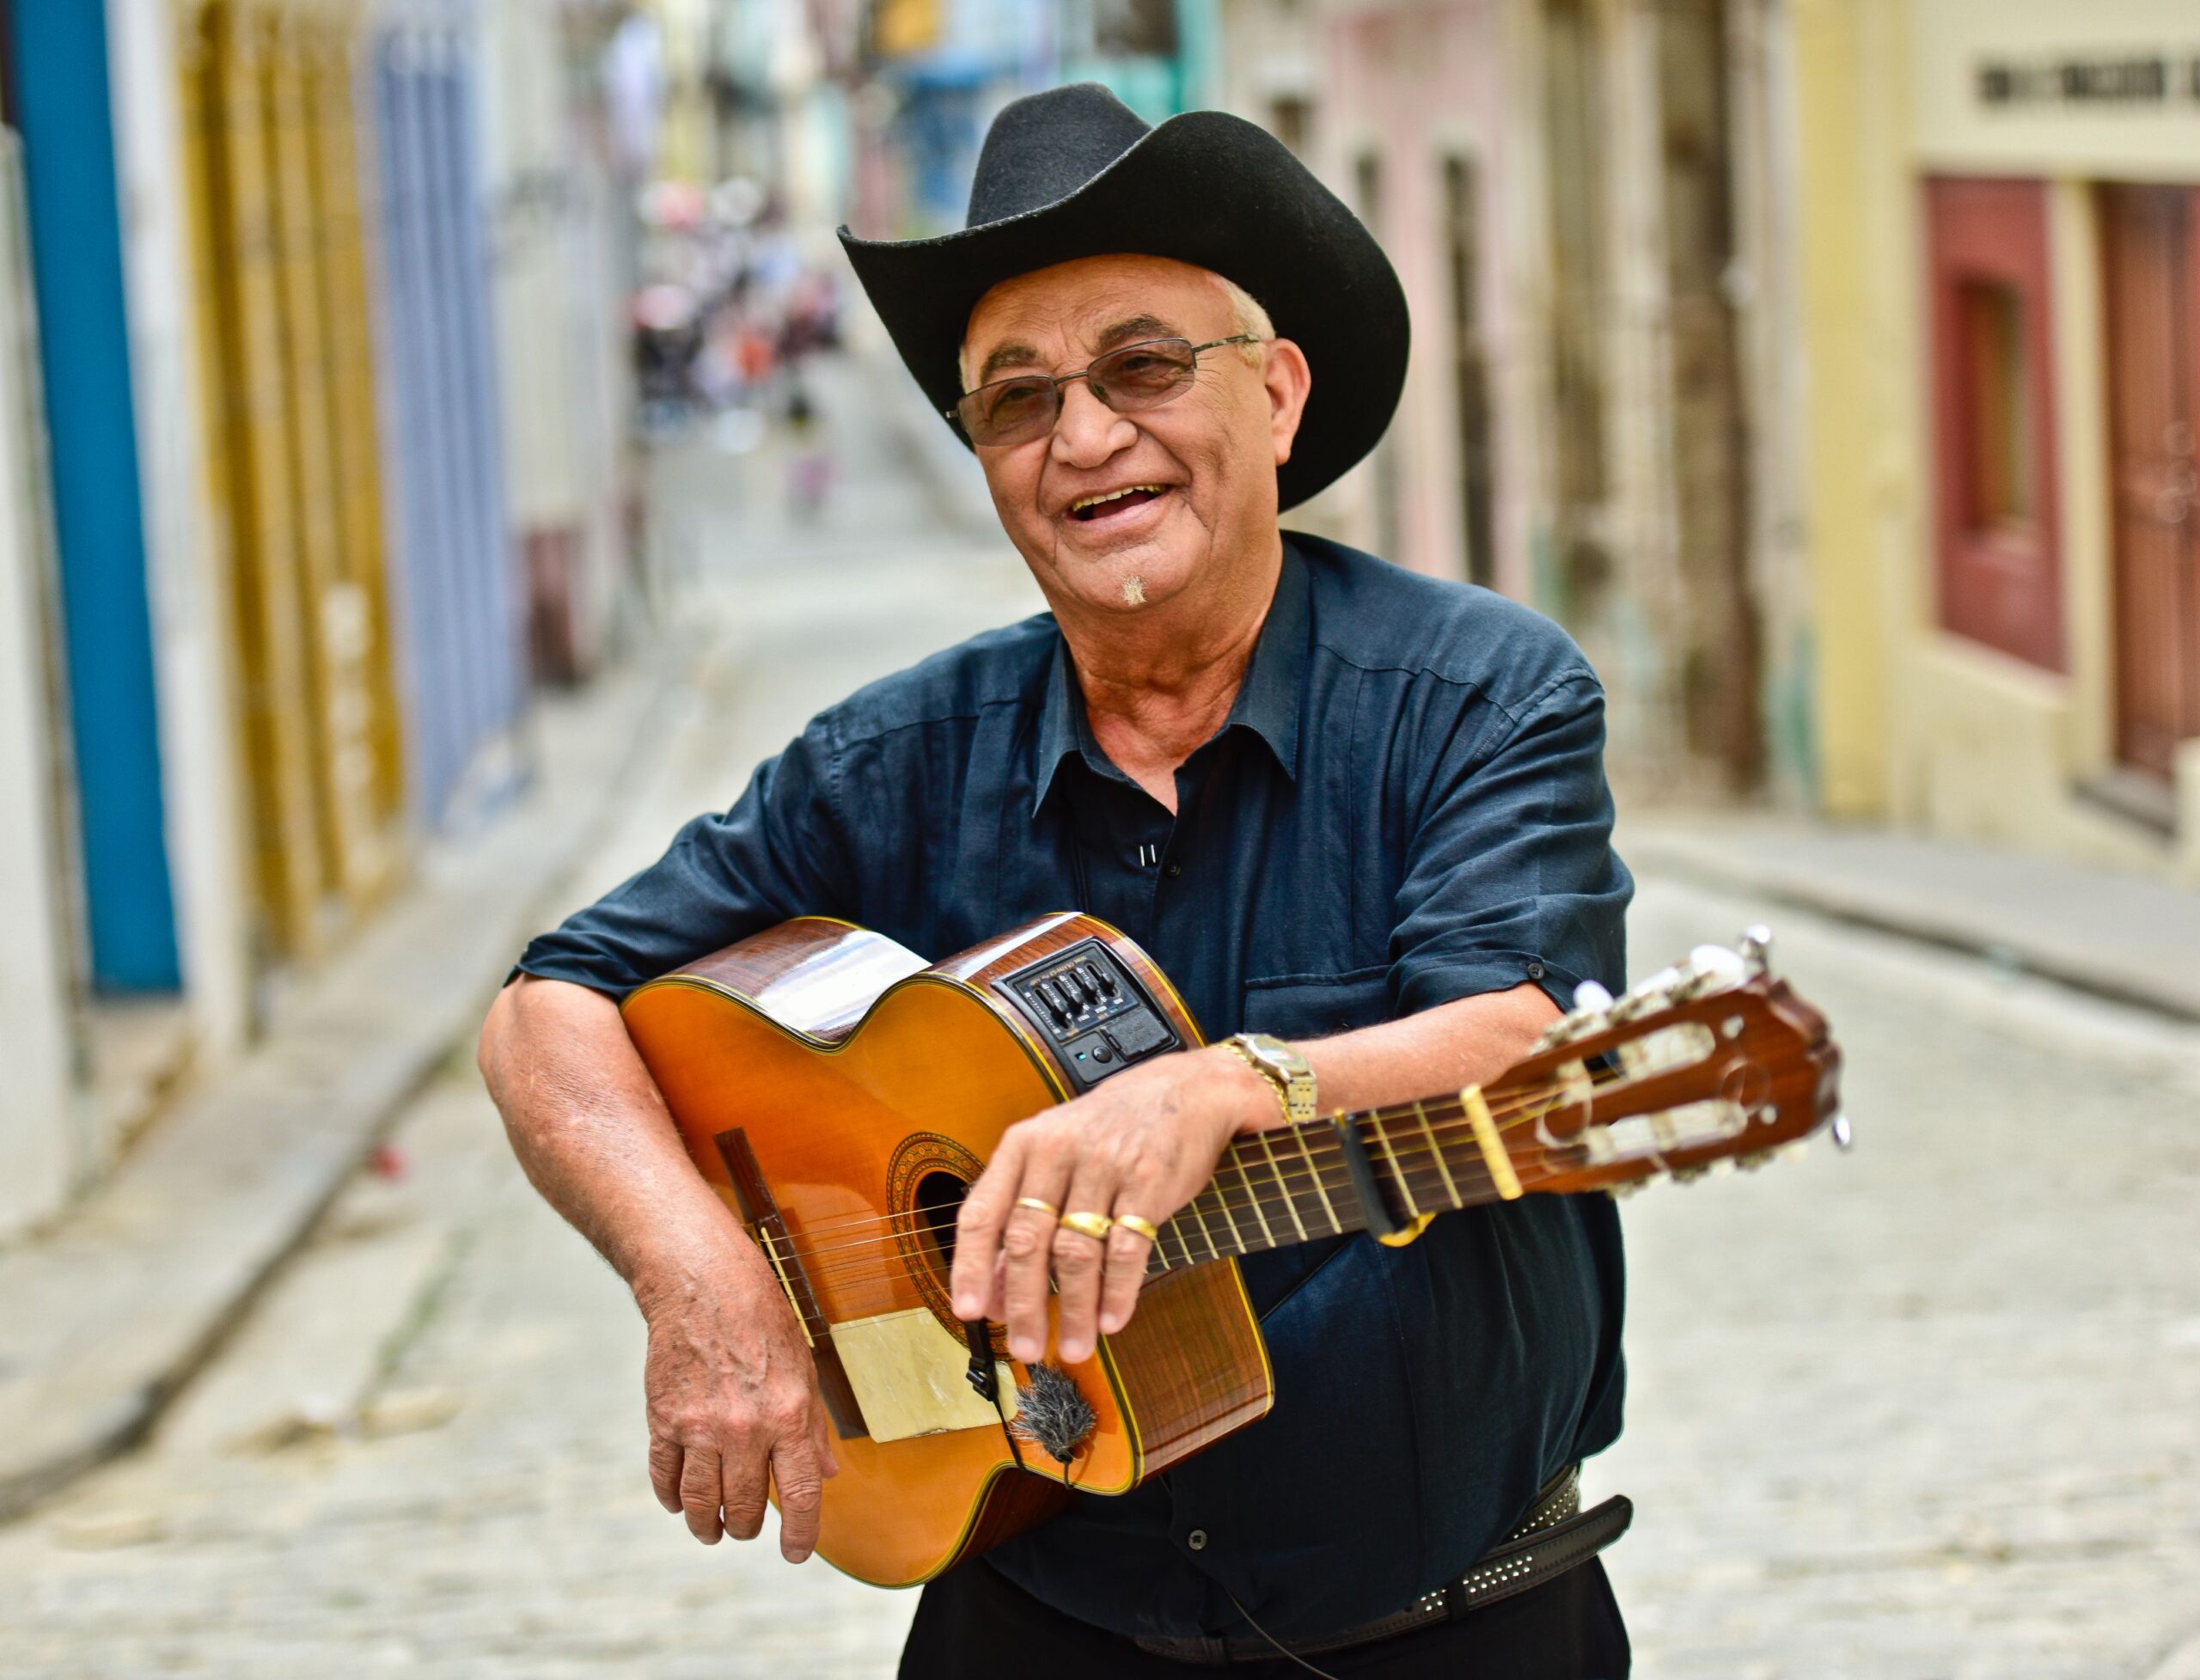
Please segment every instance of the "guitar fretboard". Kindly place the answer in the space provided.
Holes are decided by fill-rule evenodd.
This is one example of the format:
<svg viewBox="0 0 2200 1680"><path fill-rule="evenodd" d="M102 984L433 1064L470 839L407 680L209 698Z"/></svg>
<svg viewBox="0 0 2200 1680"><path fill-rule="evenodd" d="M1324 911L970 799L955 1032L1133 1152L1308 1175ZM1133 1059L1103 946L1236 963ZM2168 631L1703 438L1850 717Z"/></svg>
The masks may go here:
<svg viewBox="0 0 2200 1680"><path fill-rule="evenodd" d="M1225 1152L1214 1178L1184 1207L1163 1225L1146 1267L1149 1276L1227 1257L1413 1220L1421 1216L1502 1199L1492 1162L1464 1102L1453 1098L1401 1105L1251 1133L1235 1140ZM1335 1129L1340 1122L1358 1131L1390 1218L1371 1220Z"/></svg>

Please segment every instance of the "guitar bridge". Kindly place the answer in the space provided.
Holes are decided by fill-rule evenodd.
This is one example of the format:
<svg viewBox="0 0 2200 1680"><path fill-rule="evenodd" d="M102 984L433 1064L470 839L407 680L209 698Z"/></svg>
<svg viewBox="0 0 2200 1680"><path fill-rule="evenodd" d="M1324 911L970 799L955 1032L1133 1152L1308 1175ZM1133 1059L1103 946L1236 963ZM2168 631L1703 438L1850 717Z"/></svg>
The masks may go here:
<svg viewBox="0 0 2200 1680"><path fill-rule="evenodd" d="M837 1432L844 1439L868 1435L865 1414L834 1341L832 1333L793 1247L792 1240L742 1129L735 1128L716 1134L714 1139L744 1219L758 1235L759 1243L788 1299L812 1353L821 1394Z"/></svg>

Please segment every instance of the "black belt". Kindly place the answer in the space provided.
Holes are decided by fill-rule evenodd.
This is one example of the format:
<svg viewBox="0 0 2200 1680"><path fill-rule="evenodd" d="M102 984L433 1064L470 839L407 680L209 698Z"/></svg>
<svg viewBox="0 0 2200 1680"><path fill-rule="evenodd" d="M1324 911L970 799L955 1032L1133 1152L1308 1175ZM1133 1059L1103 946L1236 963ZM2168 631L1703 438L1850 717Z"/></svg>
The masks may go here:
<svg viewBox="0 0 2200 1680"><path fill-rule="evenodd" d="M1546 1582L1592 1557L1618 1539L1632 1523L1632 1504L1623 1496L1613 1496L1586 1512L1580 1510L1579 1467L1574 1465L1542 1490L1528 1514L1506 1541L1480 1559L1462 1578L1418 1599L1407 1609L1336 1634L1301 1640L1274 1640L1251 1634L1216 1637L1137 1637L1134 1641L1143 1652L1173 1661L1213 1666L1275 1659L1279 1650L1294 1657L1308 1657L1366 1644L1451 1620Z"/></svg>

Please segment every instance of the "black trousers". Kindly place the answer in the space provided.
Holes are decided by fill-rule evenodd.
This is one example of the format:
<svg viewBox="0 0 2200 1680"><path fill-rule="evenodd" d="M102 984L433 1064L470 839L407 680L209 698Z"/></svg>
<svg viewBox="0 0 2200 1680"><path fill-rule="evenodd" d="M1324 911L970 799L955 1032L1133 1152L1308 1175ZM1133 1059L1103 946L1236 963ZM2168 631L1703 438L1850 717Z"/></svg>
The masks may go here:
<svg viewBox="0 0 2200 1680"><path fill-rule="evenodd" d="M1144 1653L1128 1640L1074 1619L1032 1598L979 1559L953 1570L924 1589L901 1662L900 1680L962 1680L1024 1671L1050 1680L1188 1680L1203 1675L1225 1680L1305 1680L1306 1670L1284 1659L1213 1668L1165 1660ZM1628 1635L1600 1562L1593 1559L1546 1584L1447 1622L1311 1659L1314 1665L1342 1680L1625 1680L1631 1666Z"/></svg>

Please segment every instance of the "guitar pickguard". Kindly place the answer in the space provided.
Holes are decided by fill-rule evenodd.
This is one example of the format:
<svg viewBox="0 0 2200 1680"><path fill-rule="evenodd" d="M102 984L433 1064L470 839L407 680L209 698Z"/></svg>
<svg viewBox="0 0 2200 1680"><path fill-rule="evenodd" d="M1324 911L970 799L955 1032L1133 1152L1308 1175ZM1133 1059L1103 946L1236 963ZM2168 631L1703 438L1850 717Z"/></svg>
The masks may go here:
<svg viewBox="0 0 2200 1680"><path fill-rule="evenodd" d="M922 1307L835 1323L831 1335L873 1442L883 1443L963 1429L1001 1427L1003 1414L972 1390L967 1377L971 1359L967 1344L944 1330L931 1310ZM1008 1364L996 1362L997 1384L1009 1417L1015 1415L1016 1375Z"/></svg>

